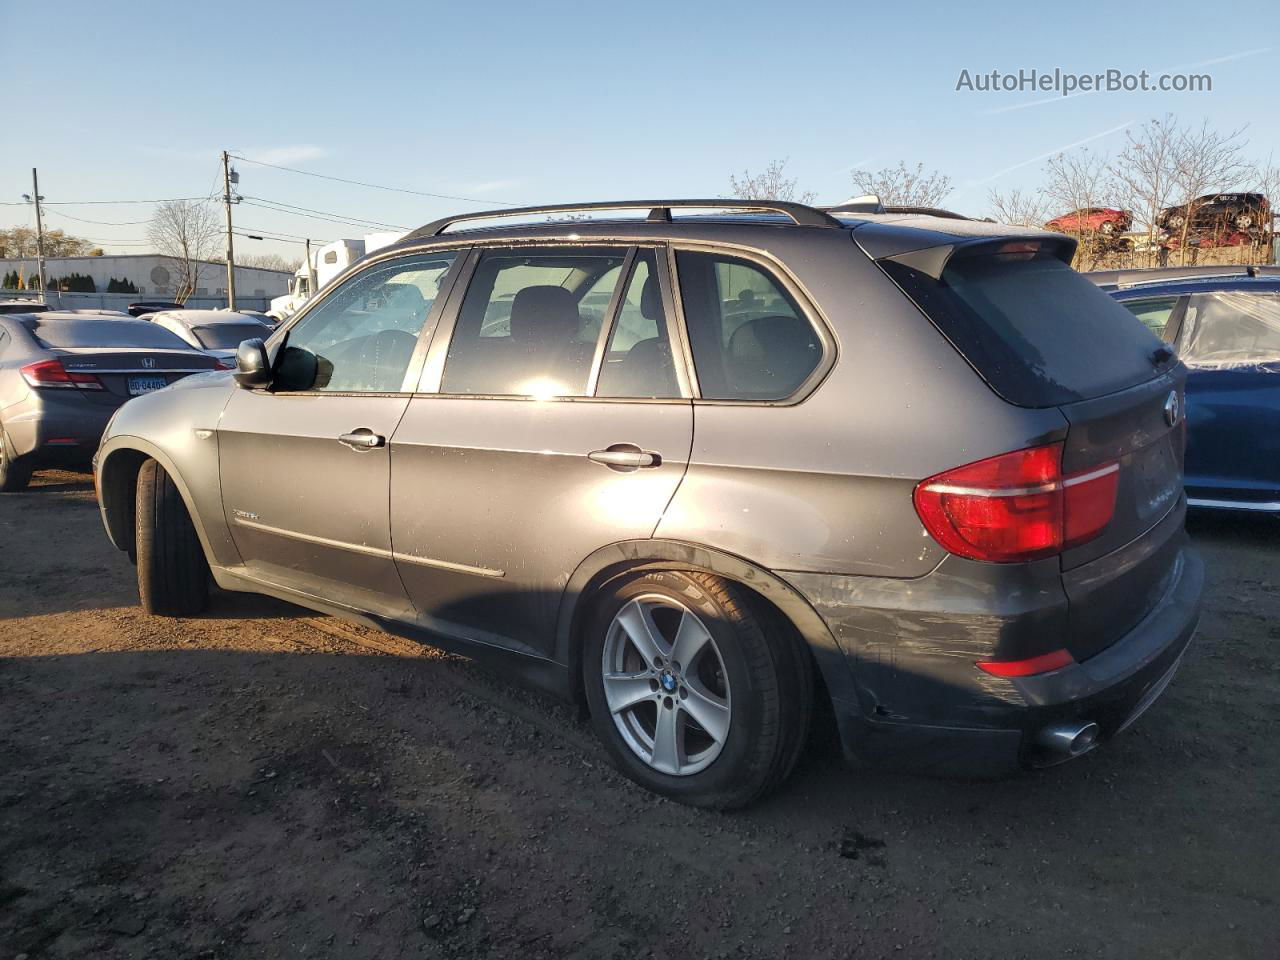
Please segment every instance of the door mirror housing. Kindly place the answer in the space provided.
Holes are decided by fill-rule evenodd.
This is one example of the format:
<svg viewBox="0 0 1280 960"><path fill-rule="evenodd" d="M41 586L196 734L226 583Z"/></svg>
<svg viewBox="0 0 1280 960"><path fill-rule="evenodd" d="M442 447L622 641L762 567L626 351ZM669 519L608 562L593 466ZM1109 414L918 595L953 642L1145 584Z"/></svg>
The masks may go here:
<svg viewBox="0 0 1280 960"><path fill-rule="evenodd" d="M263 341L260 337L242 341L237 350L234 378L240 386L249 389L257 387L264 387L270 384L272 377L270 361Z"/></svg>

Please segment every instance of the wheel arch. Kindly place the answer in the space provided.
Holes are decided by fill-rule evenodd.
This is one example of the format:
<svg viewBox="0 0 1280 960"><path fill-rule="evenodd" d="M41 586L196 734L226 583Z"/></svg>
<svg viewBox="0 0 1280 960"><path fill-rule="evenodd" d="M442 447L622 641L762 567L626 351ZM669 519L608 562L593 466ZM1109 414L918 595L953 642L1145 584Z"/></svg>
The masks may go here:
<svg viewBox="0 0 1280 960"><path fill-rule="evenodd" d="M146 439L134 436L118 436L110 439L99 451L95 473L100 509L108 537L119 550L129 552L135 547L136 487L138 473L146 460L153 459L165 470L180 493L206 556L213 563L219 555L206 528L205 518L197 507L194 495L182 472L165 451Z"/></svg>
<svg viewBox="0 0 1280 960"><path fill-rule="evenodd" d="M653 570L682 570L716 574L751 591L773 607L783 616L807 647L829 696L853 698L853 676L848 661L823 619L794 587L773 573L741 557L701 545L661 539L624 541L597 550L580 563L566 584L557 622L555 659L568 667L571 694L576 702L584 702L582 674L583 631L589 621L594 597L617 577Z"/></svg>

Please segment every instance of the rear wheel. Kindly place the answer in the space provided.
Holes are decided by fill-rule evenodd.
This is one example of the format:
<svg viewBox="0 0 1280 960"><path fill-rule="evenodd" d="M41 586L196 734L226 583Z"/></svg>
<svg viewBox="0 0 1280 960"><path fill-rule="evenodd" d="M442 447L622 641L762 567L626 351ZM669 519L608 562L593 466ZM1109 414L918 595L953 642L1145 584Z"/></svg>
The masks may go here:
<svg viewBox="0 0 1280 960"><path fill-rule="evenodd" d="M721 578L702 573L662 572L637 576L613 588L601 604L584 649L584 681L594 727L620 771L646 788L687 804L721 809L743 806L775 788L790 774L806 738L812 703L812 678L807 653L788 629L745 590Z"/></svg>
<svg viewBox="0 0 1280 960"><path fill-rule="evenodd" d="M208 602L210 573L205 555L182 497L172 479L155 460L147 460L140 469L137 477L135 546L140 604L147 613L165 616L192 616L203 610Z"/></svg>
<svg viewBox="0 0 1280 960"><path fill-rule="evenodd" d="M20 492L28 487L32 472L30 465L24 462L23 458L14 456L14 448L7 433L0 426L0 493Z"/></svg>

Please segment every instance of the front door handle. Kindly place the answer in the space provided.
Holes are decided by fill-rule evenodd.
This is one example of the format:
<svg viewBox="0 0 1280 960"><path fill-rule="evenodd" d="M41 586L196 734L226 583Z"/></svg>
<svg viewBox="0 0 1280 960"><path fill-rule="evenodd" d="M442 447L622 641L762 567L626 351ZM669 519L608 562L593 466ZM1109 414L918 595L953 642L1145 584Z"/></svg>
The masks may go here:
<svg viewBox="0 0 1280 960"><path fill-rule="evenodd" d="M645 451L631 444L615 444L606 449L591 451L587 456L591 460L617 470L631 471L635 469L661 466L661 455L651 451Z"/></svg>
<svg viewBox="0 0 1280 960"><path fill-rule="evenodd" d="M385 437L374 433L366 428L361 428L349 433L342 434L338 438L339 442L357 451L364 451L382 447L385 443Z"/></svg>

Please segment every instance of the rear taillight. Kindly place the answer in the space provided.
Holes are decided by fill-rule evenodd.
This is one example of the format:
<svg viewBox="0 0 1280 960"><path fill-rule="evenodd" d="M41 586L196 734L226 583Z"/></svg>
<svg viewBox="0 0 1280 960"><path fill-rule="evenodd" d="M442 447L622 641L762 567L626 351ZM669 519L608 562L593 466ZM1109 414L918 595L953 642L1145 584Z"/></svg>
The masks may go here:
<svg viewBox="0 0 1280 960"><path fill-rule="evenodd" d="M919 483L914 494L915 509L929 534L951 553L974 560L1004 563L1027 561L1052 556L1101 534L1113 516L1120 464L1114 462L1064 476L1061 469L1062 444L1058 443L1011 452L946 471Z"/></svg>
<svg viewBox="0 0 1280 960"><path fill-rule="evenodd" d="M30 386L38 388L104 390L103 385L96 375L92 374L66 370L58 360L46 360L20 367L20 373Z"/></svg>

